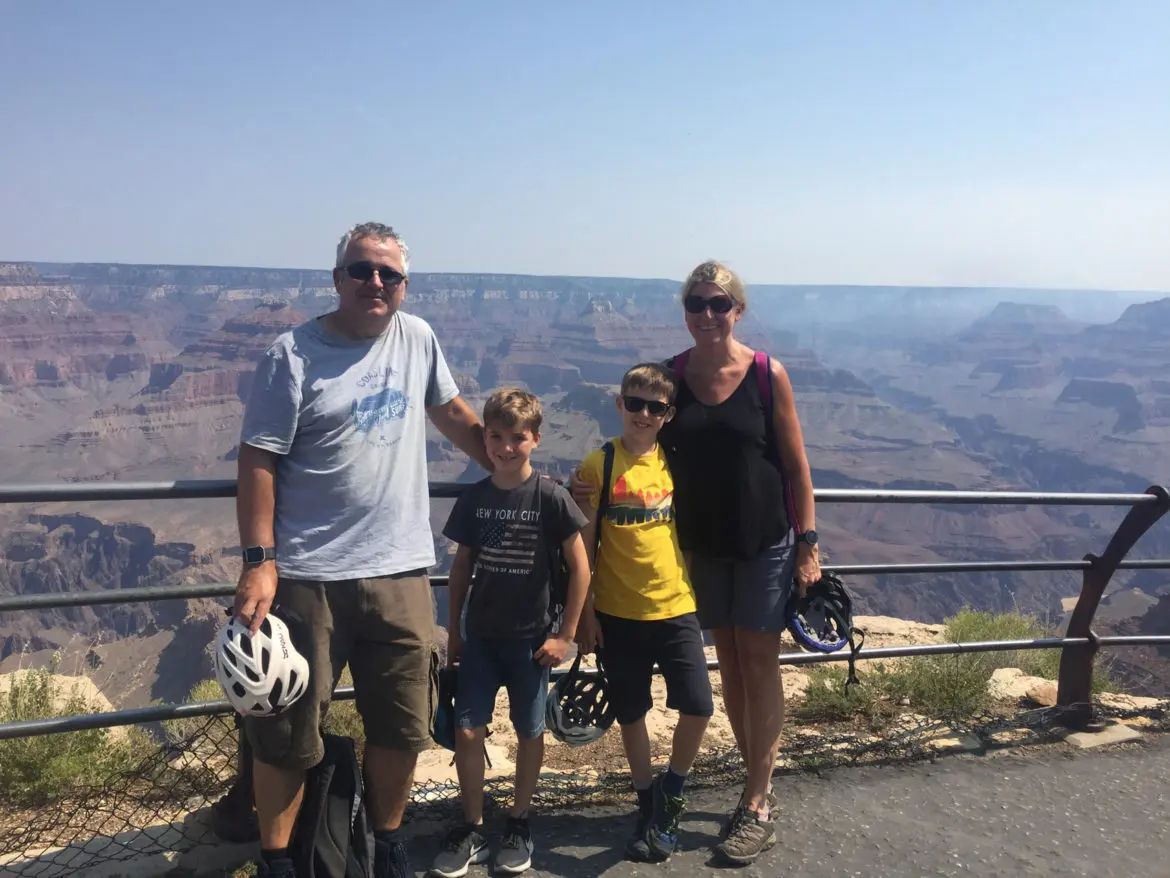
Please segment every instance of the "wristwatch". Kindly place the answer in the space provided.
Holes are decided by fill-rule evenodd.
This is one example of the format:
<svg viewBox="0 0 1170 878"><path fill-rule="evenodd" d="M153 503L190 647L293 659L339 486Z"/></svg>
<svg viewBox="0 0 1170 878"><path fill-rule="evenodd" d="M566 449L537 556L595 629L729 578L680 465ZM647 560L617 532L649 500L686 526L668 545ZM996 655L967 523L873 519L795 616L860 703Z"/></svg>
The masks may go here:
<svg viewBox="0 0 1170 878"><path fill-rule="evenodd" d="M244 563L248 565L258 565L270 560L276 560L276 551L274 547L251 546L243 549L242 553Z"/></svg>
<svg viewBox="0 0 1170 878"><path fill-rule="evenodd" d="M818 536L816 530L807 530L797 535L796 538L797 542L804 542L811 546L816 546L818 543Z"/></svg>

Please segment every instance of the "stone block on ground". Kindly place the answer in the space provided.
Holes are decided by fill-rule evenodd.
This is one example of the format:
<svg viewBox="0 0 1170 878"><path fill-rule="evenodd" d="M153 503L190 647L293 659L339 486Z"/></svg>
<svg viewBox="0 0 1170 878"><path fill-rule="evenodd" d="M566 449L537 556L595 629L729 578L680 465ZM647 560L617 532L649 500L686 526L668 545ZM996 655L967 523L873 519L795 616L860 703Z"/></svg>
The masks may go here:
<svg viewBox="0 0 1170 878"><path fill-rule="evenodd" d="M1143 737L1142 733L1135 728L1120 722L1110 722L1102 732L1074 732L1067 735L1064 740L1080 749L1088 749L1137 740Z"/></svg>

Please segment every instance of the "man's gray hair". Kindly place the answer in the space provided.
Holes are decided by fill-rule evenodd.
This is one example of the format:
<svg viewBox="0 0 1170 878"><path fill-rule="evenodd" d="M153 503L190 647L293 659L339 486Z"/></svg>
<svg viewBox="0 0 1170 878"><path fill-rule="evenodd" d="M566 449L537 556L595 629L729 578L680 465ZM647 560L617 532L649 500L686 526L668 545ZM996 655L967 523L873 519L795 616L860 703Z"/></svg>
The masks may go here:
<svg viewBox="0 0 1170 878"><path fill-rule="evenodd" d="M403 273L409 275L409 248L401 236L390 226L375 222L368 222L352 226L341 238L337 248L335 267L343 267L345 254L351 241L358 238L369 237L374 237L382 241L393 238L402 253L403 267Z"/></svg>

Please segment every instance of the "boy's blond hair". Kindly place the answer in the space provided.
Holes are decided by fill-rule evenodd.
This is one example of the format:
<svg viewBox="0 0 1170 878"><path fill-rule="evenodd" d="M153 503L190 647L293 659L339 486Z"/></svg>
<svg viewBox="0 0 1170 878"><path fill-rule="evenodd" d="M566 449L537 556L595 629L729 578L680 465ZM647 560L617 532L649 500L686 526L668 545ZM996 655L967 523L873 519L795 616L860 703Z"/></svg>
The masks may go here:
<svg viewBox="0 0 1170 878"><path fill-rule="evenodd" d="M664 398L667 402L673 404L676 391L676 382L672 373L663 364L652 362L647 362L636 365L627 371L623 377L621 384L621 391L623 395L639 391Z"/></svg>
<svg viewBox="0 0 1170 878"><path fill-rule="evenodd" d="M510 429L518 426L535 434L539 433L543 418L541 403L536 395L517 387L506 387L495 390L488 398L483 408L483 420L485 426L493 425Z"/></svg>

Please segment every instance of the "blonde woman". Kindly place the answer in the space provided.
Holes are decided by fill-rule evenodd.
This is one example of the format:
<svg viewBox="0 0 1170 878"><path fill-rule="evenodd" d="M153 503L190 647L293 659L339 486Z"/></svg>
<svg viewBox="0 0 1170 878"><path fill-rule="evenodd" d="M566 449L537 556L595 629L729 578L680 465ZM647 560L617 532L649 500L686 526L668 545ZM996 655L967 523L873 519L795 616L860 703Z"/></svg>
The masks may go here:
<svg viewBox="0 0 1170 878"><path fill-rule="evenodd" d="M813 487L790 381L782 365L734 339L734 328L747 309L747 294L742 280L725 265L709 260L695 268L682 286L681 302L694 346L668 361L679 381L675 416L659 434L675 481L674 501L680 544L687 557L701 625L712 632L720 667L724 706L748 774L743 796L724 825L716 851L730 862L747 865L776 843L770 783L785 709L777 656L786 621L785 608L794 586L801 594L820 578ZM580 501L591 487L574 476L573 495Z"/></svg>

